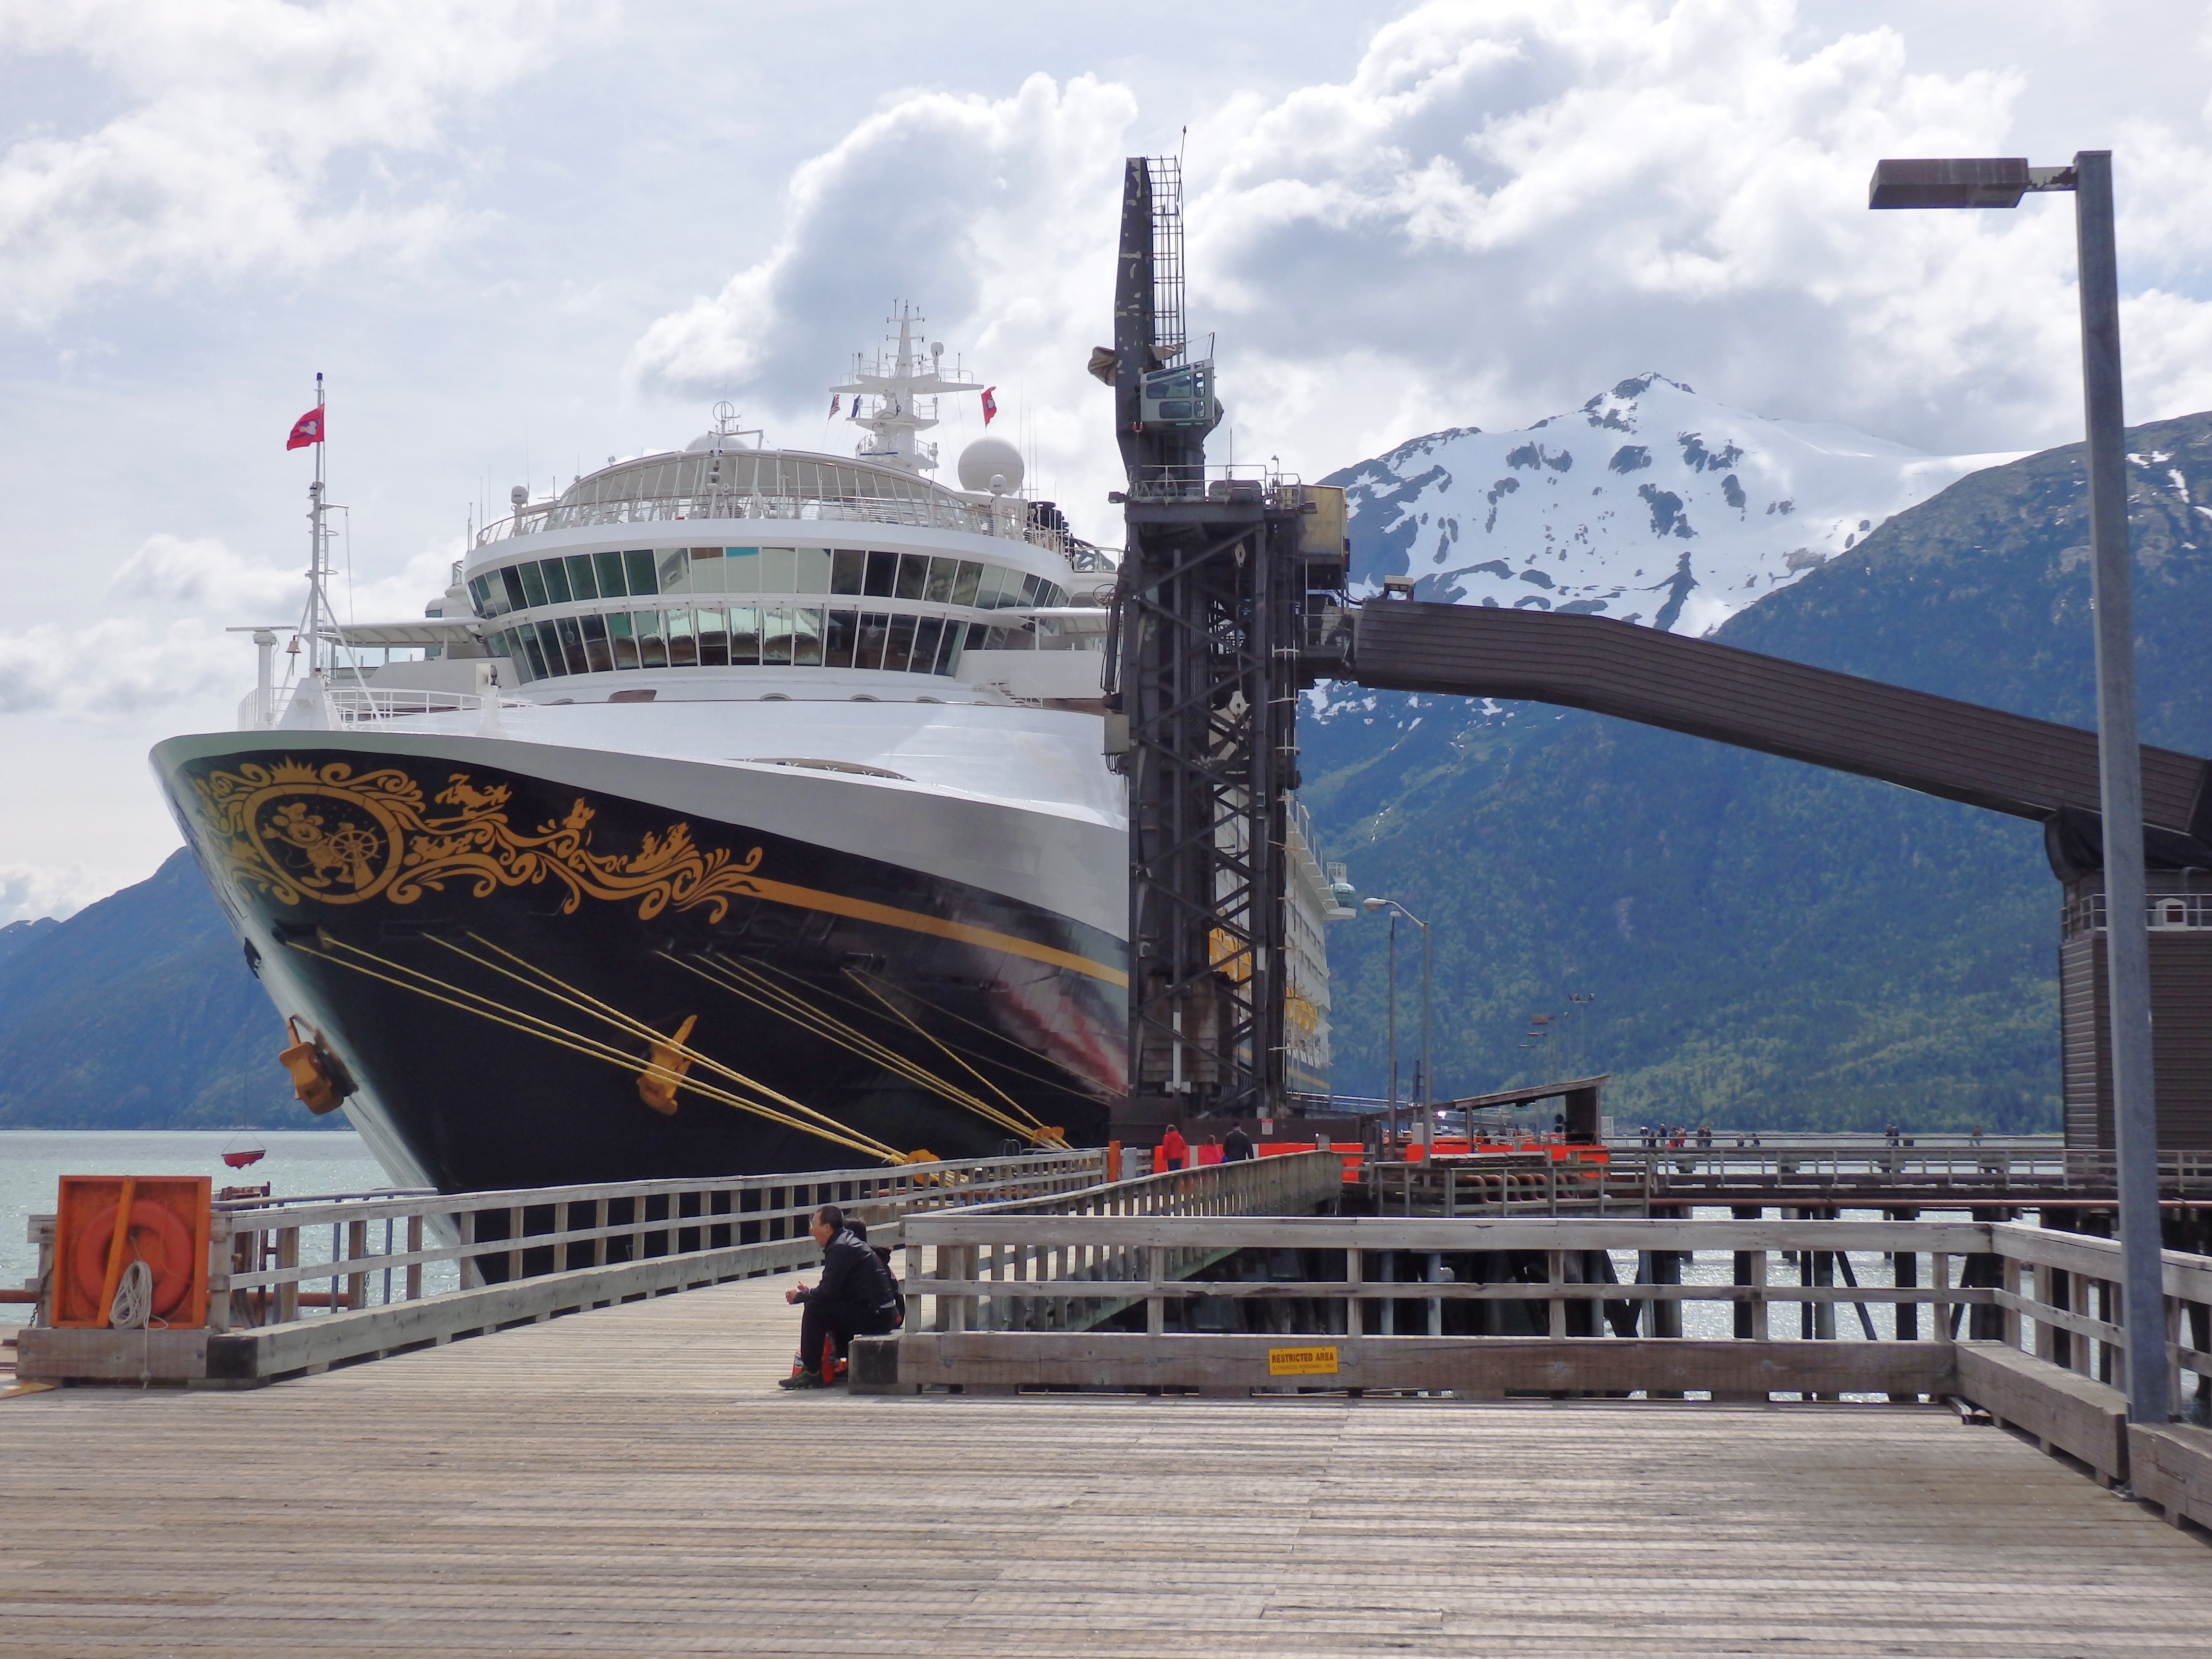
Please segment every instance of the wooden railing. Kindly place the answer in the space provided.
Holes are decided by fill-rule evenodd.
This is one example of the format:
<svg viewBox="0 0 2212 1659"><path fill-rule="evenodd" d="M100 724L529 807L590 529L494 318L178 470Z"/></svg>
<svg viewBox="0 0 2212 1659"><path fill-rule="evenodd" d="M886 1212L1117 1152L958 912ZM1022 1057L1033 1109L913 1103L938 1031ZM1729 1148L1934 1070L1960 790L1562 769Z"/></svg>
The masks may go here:
<svg viewBox="0 0 2212 1659"><path fill-rule="evenodd" d="M1552 1144L1510 1152L1441 1152L1428 1157L1369 1161L1361 1171L1376 1209L1382 1213L1446 1215L1629 1215L1692 1204L1917 1210L1949 1205L1990 1209L2044 1204L2094 1208L2116 1201L2114 1154L2049 1145L1891 1146L1860 1142L1790 1142L1760 1147L1586 1147ZM2160 1155L2160 1188L2168 1200L2212 1200L2212 1153L2169 1151Z"/></svg>
<svg viewBox="0 0 2212 1659"><path fill-rule="evenodd" d="M969 1297L937 1297L933 1305L939 1328L952 1330L1036 1328L1066 1331L1087 1328L1115 1316L1137 1299L1125 1280L1167 1281L1202 1271L1233 1252L1233 1248L1201 1241L1183 1248L1040 1249L946 1243L936 1251L938 1267L992 1288ZM1342 1192L1341 1161L1334 1152L1310 1152L1225 1163L1095 1186L1073 1193L971 1206L969 1212L1019 1229L1027 1217L1122 1220L1165 1218L1297 1217L1336 1202ZM916 1322L911 1297L935 1292L936 1281L924 1267L923 1253L908 1237L905 1262L910 1326ZM1036 1278L1086 1285L1086 1295L1040 1297L1024 1282Z"/></svg>
<svg viewBox="0 0 2212 1659"><path fill-rule="evenodd" d="M1974 1222L1734 1221L1043 1215L963 1211L915 1218L905 1227L910 1314L896 1371L902 1385L1248 1388L1271 1386L1267 1351L1292 1337L1332 1339L1332 1388L1712 1395L1726 1398L1959 1393L1961 1346L2096 1385L2124 1414L2124 1340L2115 1243L2016 1224ZM2202 1402L2212 1374L2212 1258L2165 1253L2169 1362ZM1729 1321L1684 1340L1683 1306L1725 1307ZM1100 1309L1141 1305L1143 1329L1093 1330ZM1204 1258L1239 1271L1192 1276ZM1776 1310L1793 1304L1799 1317L1777 1324ZM1838 1339L1839 1309L1856 1316Z"/></svg>
<svg viewBox="0 0 2212 1659"><path fill-rule="evenodd" d="M2116 1153L2107 1149L2069 1148L2053 1144L1974 1144L1957 1141L1892 1146L1881 1144L1806 1141L1748 1147L1727 1146L1651 1148L1615 1142L1610 1158L1620 1165L1647 1170L1655 1197L1662 1197L1669 1186L1741 1186L1749 1198L1761 1189L1829 1187L1846 1190L1856 1185L1913 1182L1943 1188L2033 1186L2055 1195L2110 1196L2116 1189ZM2167 1195L2212 1194L2212 1152L2169 1150L2158 1154L2160 1188Z"/></svg>
<svg viewBox="0 0 2212 1659"><path fill-rule="evenodd" d="M759 1245L792 1243L812 1250L806 1220L823 1204L838 1204L872 1225L918 1211L1075 1191L1095 1185L1103 1175L1103 1152L1085 1150L872 1169L516 1189L441 1196L434 1194L241 1201L216 1206L233 1241L228 1291L210 1322L216 1330L288 1322L320 1308L355 1310L421 1298L428 1291L468 1291L556 1273ZM302 1240L326 1231L328 1250L303 1261ZM309 1303L300 1293L307 1284L327 1285L327 1292Z"/></svg>
<svg viewBox="0 0 2212 1659"><path fill-rule="evenodd" d="M1302 1215L1338 1198L1342 1189L1342 1161L1336 1153L1303 1152L1212 1164L1104 1183L1056 1194L961 1206L977 1215L1037 1214L1111 1216Z"/></svg>
<svg viewBox="0 0 2212 1659"><path fill-rule="evenodd" d="M1597 1152L1583 1157L1581 1149L1539 1148L1532 1151L1369 1164L1364 1171L1373 1205L1382 1214L1643 1216L1648 1213L1651 1198L1650 1170L1638 1160Z"/></svg>
<svg viewBox="0 0 2212 1659"><path fill-rule="evenodd" d="M254 1382L638 1297L789 1269L817 1257L805 1221L821 1204L837 1203L896 1243L896 1223L918 1211L1094 1188L1104 1173L1103 1151L1084 1150L872 1169L441 1194L419 1192L218 1204L210 1227L210 1322L204 1330L56 1329L37 1322L18 1334L18 1371L27 1378ZM51 1218L34 1218L43 1284L52 1272Z"/></svg>

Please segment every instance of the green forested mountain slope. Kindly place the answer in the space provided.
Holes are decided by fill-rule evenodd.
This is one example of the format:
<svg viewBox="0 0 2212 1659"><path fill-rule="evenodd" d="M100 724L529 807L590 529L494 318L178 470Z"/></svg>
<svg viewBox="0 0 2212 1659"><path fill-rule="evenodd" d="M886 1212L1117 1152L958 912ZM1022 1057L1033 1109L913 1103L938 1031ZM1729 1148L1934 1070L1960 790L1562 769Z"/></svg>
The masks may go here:
<svg viewBox="0 0 2212 1659"><path fill-rule="evenodd" d="M188 853L179 849L149 879L111 896L58 925L42 926L0 960L0 1127L227 1127L246 1121L305 1128L317 1122L295 1101L275 1054L284 1041L283 1029Z"/></svg>
<svg viewBox="0 0 2212 1659"><path fill-rule="evenodd" d="M1519 1048L1529 1015L1565 1009L1567 992L1594 994L1574 1062L1613 1072L1616 1115L1789 1127L2054 1127L2057 1121L2056 900L2036 827L1878 784L1575 712L1334 689L1302 723L1307 805L1362 892L1395 895L1434 927L1437 1082L1443 1094L1474 1093L1553 1074L1550 1048ZM1732 644L2074 724L2093 724L2094 683L2079 446L1974 474L1876 528L1851 550L1729 619L1716 636ZM2212 417L2197 415L2132 432L2136 623L2145 740L2212 754ZM1382 924L1365 918L1331 931L1340 1089L1379 1092L1382 1073ZM1401 1066L1410 1073L1419 1017L1417 945L1401 938Z"/></svg>

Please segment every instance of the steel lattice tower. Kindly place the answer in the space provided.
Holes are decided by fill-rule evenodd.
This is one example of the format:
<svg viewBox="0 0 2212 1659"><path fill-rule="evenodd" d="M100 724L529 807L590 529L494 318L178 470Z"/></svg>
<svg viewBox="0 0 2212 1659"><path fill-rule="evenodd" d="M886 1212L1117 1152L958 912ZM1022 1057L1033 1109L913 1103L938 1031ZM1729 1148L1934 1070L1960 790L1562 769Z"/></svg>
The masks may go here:
<svg viewBox="0 0 2212 1659"><path fill-rule="evenodd" d="M1117 434L1127 471L1127 549L1117 582L1108 695L1110 744L1128 781L1130 831L1130 1092L1115 1120L1135 1139L1162 1122L1194 1115L1272 1115L1283 1101L1285 1066L1285 793L1297 786L1296 698L1301 682L1302 616L1311 571L1325 588L1341 587L1341 545L1316 558L1300 550L1301 490L1264 477L1237 478L1206 465L1205 438L1222 416L1212 392L1212 363L1189 356L1182 309L1180 177L1174 161L1133 157L1125 171L1114 345Z"/></svg>

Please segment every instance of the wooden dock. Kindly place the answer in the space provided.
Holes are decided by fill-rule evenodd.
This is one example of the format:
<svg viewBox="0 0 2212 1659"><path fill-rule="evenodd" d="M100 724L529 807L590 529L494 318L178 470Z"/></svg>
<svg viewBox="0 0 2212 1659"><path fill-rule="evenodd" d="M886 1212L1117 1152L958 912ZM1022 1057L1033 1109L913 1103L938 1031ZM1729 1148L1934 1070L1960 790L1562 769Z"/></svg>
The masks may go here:
<svg viewBox="0 0 2212 1659"><path fill-rule="evenodd" d="M413 1655L1164 1656L1395 1654L1475 1656L1929 1655L1956 1659L2203 1652L2212 1603L2212 1547L2010 1435L1927 1407L1310 1400L789 1395L776 1390L796 1334L780 1277L627 1304L240 1394L73 1389L0 1401L0 1650L18 1659L204 1655L295 1659Z"/></svg>

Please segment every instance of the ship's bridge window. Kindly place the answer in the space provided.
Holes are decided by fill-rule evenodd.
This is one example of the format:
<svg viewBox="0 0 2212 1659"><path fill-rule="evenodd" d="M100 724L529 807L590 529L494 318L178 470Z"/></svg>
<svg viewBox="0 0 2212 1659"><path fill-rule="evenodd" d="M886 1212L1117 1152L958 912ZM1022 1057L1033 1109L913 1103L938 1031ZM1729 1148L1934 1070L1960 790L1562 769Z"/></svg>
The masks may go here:
<svg viewBox="0 0 2212 1659"><path fill-rule="evenodd" d="M490 617L579 601L602 607L595 615L518 622L489 637L524 681L580 673L700 666L816 666L950 676L966 650L1030 648L1039 643L1040 624L1023 618L1003 626L907 611L903 605L953 605L969 611L1051 608L1069 603L1059 584L1013 568L943 556L853 549L690 546L568 555L510 564L481 574L468 584L480 614ZM703 603L651 609L612 608L605 600L696 595ZM837 602L871 597L887 602L877 607Z"/></svg>
<svg viewBox="0 0 2212 1659"><path fill-rule="evenodd" d="M510 659L523 682L565 674L688 667L817 667L952 676L964 651L1020 644L1022 629L993 629L953 618L801 605L771 604L699 606L567 617L517 626L489 636L490 649Z"/></svg>
<svg viewBox="0 0 2212 1659"><path fill-rule="evenodd" d="M852 549L696 546L673 549L614 550L516 562L479 575L467 584L476 611L484 620L547 605L663 594L776 594L874 597L988 609L1063 605L1067 597L1058 584L1015 569L946 556Z"/></svg>

